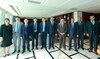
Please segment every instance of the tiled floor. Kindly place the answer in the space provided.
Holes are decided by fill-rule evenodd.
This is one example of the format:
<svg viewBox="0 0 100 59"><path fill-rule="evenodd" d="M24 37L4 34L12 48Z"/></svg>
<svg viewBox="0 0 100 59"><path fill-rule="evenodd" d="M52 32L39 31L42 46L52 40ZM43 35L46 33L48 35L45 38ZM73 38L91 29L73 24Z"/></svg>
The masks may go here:
<svg viewBox="0 0 100 59"><path fill-rule="evenodd" d="M0 59L96 59L100 57L100 46L98 47L98 51L99 55L96 55L92 52L88 52L89 46L89 41L88 40L84 40L84 47L85 49L84 50L80 49L78 49L78 52L74 51L74 46L72 41L72 49L70 52L68 49L68 38L66 41L66 46L67 50L64 50L63 48L60 50L56 49L59 47L59 43L55 43L55 49L50 49L50 51L47 47L47 49L41 49L43 50L39 49L42 47L40 45L38 50L34 49L34 50L30 52L25 52L24 54L18 53L20 54L14 53L16 54L10 54L12 55L5 57L1 57L3 56L3 52L1 51L3 51L1 47L0 48ZM13 45L11 45L10 53L14 52L13 51Z"/></svg>

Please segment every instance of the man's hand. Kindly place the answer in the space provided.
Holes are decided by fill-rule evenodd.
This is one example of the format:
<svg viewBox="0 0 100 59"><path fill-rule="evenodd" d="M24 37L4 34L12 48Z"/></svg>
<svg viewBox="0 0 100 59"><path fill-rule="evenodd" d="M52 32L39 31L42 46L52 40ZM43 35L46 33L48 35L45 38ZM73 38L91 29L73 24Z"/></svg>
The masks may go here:
<svg viewBox="0 0 100 59"><path fill-rule="evenodd" d="M41 35L39 32L39 37Z"/></svg>
<svg viewBox="0 0 100 59"><path fill-rule="evenodd" d="M85 32L83 35L85 36Z"/></svg>
<svg viewBox="0 0 100 59"><path fill-rule="evenodd" d="M57 34L54 35L57 36Z"/></svg>
<svg viewBox="0 0 100 59"><path fill-rule="evenodd" d="M79 35L76 36L79 37Z"/></svg>
<svg viewBox="0 0 100 59"><path fill-rule="evenodd" d="M66 35L69 36L69 34Z"/></svg>
<svg viewBox="0 0 100 59"><path fill-rule="evenodd" d="M22 36L21 39L22 41Z"/></svg>
<svg viewBox="0 0 100 59"><path fill-rule="evenodd" d="M100 38L100 35L99 36Z"/></svg>
<svg viewBox="0 0 100 59"><path fill-rule="evenodd" d="M1 42L3 39L3 37L1 37Z"/></svg>
<svg viewBox="0 0 100 59"><path fill-rule="evenodd" d="M28 37L31 38L31 36Z"/></svg>
<svg viewBox="0 0 100 59"><path fill-rule="evenodd" d="M49 34L46 35L49 36Z"/></svg>
<svg viewBox="0 0 100 59"><path fill-rule="evenodd" d="M86 35L89 37L89 34Z"/></svg>
<svg viewBox="0 0 100 59"><path fill-rule="evenodd" d="M63 33L59 33L62 35L63 35Z"/></svg>

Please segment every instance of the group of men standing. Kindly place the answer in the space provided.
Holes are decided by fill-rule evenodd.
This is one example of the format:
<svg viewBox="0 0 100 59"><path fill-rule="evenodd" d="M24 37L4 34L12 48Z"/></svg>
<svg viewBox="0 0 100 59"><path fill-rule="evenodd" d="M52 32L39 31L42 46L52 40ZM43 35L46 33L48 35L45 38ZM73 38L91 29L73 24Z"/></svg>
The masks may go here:
<svg viewBox="0 0 100 59"><path fill-rule="evenodd" d="M89 52L92 52L93 50L93 43L94 45L94 50L95 54L99 54L97 52L97 40L98 40L100 36L100 31L99 33L100 27L100 23L96 21L95 22L95 18L94 16L90 16L90 21L89 21L86 23L83 22L81 18L82 17L78 17L78 21L76 22L74 22L74 18L71 18L71 22L67 25L65 22L64 18L61 19L59 25L58 23L58 27L56 23L57 22L55 22L53 17L50 18L50 22L46 22L46 18L42 18L42 22L41 23L37 22L37 18L34 18L33 21L34 21L33 23L29 25L28 23L28 19L24 19L24 24L20 22L20 18L18 17L16 17L16 22L13 23L13 39L14 49L13 53L15 53L17 50L17 39L18 41L18 53L20 52L21 42L21 38L23 42L22 48L23 48L22 54L23 53L25 52L25 42L27 42L27 49L30 53L30 48L29 39L32 38L32 51L34 48L34 41L36 38L36 49L38 49L38 36L42 37L41 38L41 45L42 45L41 49L46 48L46 40L48 35L49 37L49 48L50 50L52 46L53 49L55 49L54 45L55 39L55 35L56 37L58 32L59 36L59 49L58 47L59 51L62 47L62 43L63 45L64 50L66 50L66 36L70 37L69 38L69 50L71 50L71 45L72 39L74 40L74 44L75 50L76 51L78 52L77 48L77 44L76 40L78 39L78 49L81 48L84 50L83 45L84 35L87 35L89 38L90 45L90 49ZM81 40L81 45L80 43Z"/></svg>

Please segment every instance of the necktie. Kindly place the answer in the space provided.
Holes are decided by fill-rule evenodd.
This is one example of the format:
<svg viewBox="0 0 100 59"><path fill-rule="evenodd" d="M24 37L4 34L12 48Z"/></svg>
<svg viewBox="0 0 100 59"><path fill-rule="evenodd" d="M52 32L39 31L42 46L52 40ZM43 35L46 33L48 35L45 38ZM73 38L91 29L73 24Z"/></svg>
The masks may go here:
<svg viewBox="0 0 100 59"><path fill-rule="evenodd" d="M18 32L18 22L17 25L16 32Z"/></svg>
<svg viewBox="0 0 100 59"><path fill-rule="evenodd" d="M79 25L81 25L81 22L79 22Z"/></svg>
<svg viewBox="0 0 100 59"><path fill-rule="evenodd" d="M43 22L43 33L45 30L44 31L45 28L45 24Z"/></svg>
<svg viewBox="0 0 100 59"><path fill-rule="evenodd" d="M37 30L37 25L36 22L34 27L36 27L34 29L36 33Z"/></svg>
<svg viewBox="0 0 100 59"><path fill-rule="evenodd" d="M51 23L53 27L53 22L51 22Z"/></svg>
<svg viewBox="0 0 100 59"><path fill-rule="evenodd" d="M25 25L25 34L27 34L27 25Z"/></svg>
<svg viewBox="0 0 100 59"><path fill-rule="evenodd" d="M74 27L74 23L72 23L72 29Z"/></svg>
<svg viewBox="0 0 100 59"><path fill-rule="evenodd" d="M94 21L92 21L93 26L94 25Z"/></svg>

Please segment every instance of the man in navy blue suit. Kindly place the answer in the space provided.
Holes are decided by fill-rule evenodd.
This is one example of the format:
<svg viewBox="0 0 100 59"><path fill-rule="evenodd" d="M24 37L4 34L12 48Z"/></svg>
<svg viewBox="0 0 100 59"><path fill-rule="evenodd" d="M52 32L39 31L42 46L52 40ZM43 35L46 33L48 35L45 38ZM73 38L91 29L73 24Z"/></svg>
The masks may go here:
<svg viewBox="0 0 100 59"><path fill-rule="evenodd" d="M90 16L90 21L88 21L86 25L87 25L87 33L86 31L88 38L89 36L90 46L89 52L92 52L93 50L93 44L94 46L94 50L95 54L99 54L97 52L97 40L99 36L99 30L100 32L99 27L99 22L95 21L95 18L94 15Z"/></svg>
<svg viewBox="0 0 100 59"><path fill-rule="evenodd" d="M42 18L42 23L40 23L39 32L39 36L41 36L41 42L42 46L41 49L46 48L46 44L47 34L47 23L45 22L46 20L46 18Z"/></svg>
<svg viewBox="0 0 100 59"><path fill-rule="evenodd" d="M30 53L30 49L29 46L30 48L29 39L30 27L28 23L28 19L24 19L24 22L22 30L22 34L23 42L23 47L22 45L23 50L22 53L26 52L25 51L25 44L27 41L27 49Z"/></svg>
<svg viewBox="0 0 100 59"><path fill-rule="evenodd" d="M48 22L48 34L47 34L49 37L49 50L51 47L51 45L53 49L55 49L54 46L55 36L57 36L57 25L54 21L54 18L52 16L50 19L50 22Z"/></svg>
<svg viewBox="0 0 100 59"><path fill-rule="evenodd" d="M32 34L32 51L34 48L34 38L36 38L36 49L38 49L38 39L39 27L39 23L37 22L37 18L34 18L33 20L34 22L30 25L31 29L31 32L30 39Z"/></svg>
<svg viewBox="0 0 100 59"><path fill-rule="evenodd" d="M79 36L78 39L78 49L81 47L82 50L84 50L83 45L83 41L85 33L85 24L82 20L81 17L78 17L78 22L76 22L78 29ZM80 46L80 42L81 40L81 44Z"/></svg>
<svg viewBox="0 0 100 59"><path fill-rule="evenodd" d="M79 35L78 34L78 28L76 24L75 22L74 24L74 18L71 18L71 24L70 22L68 26L68 30L69 42L69 50L71 50L71 48L72 38L74 40L74 44L75 50L76 51L78 52L77 47L76 39Z"/></svg>

